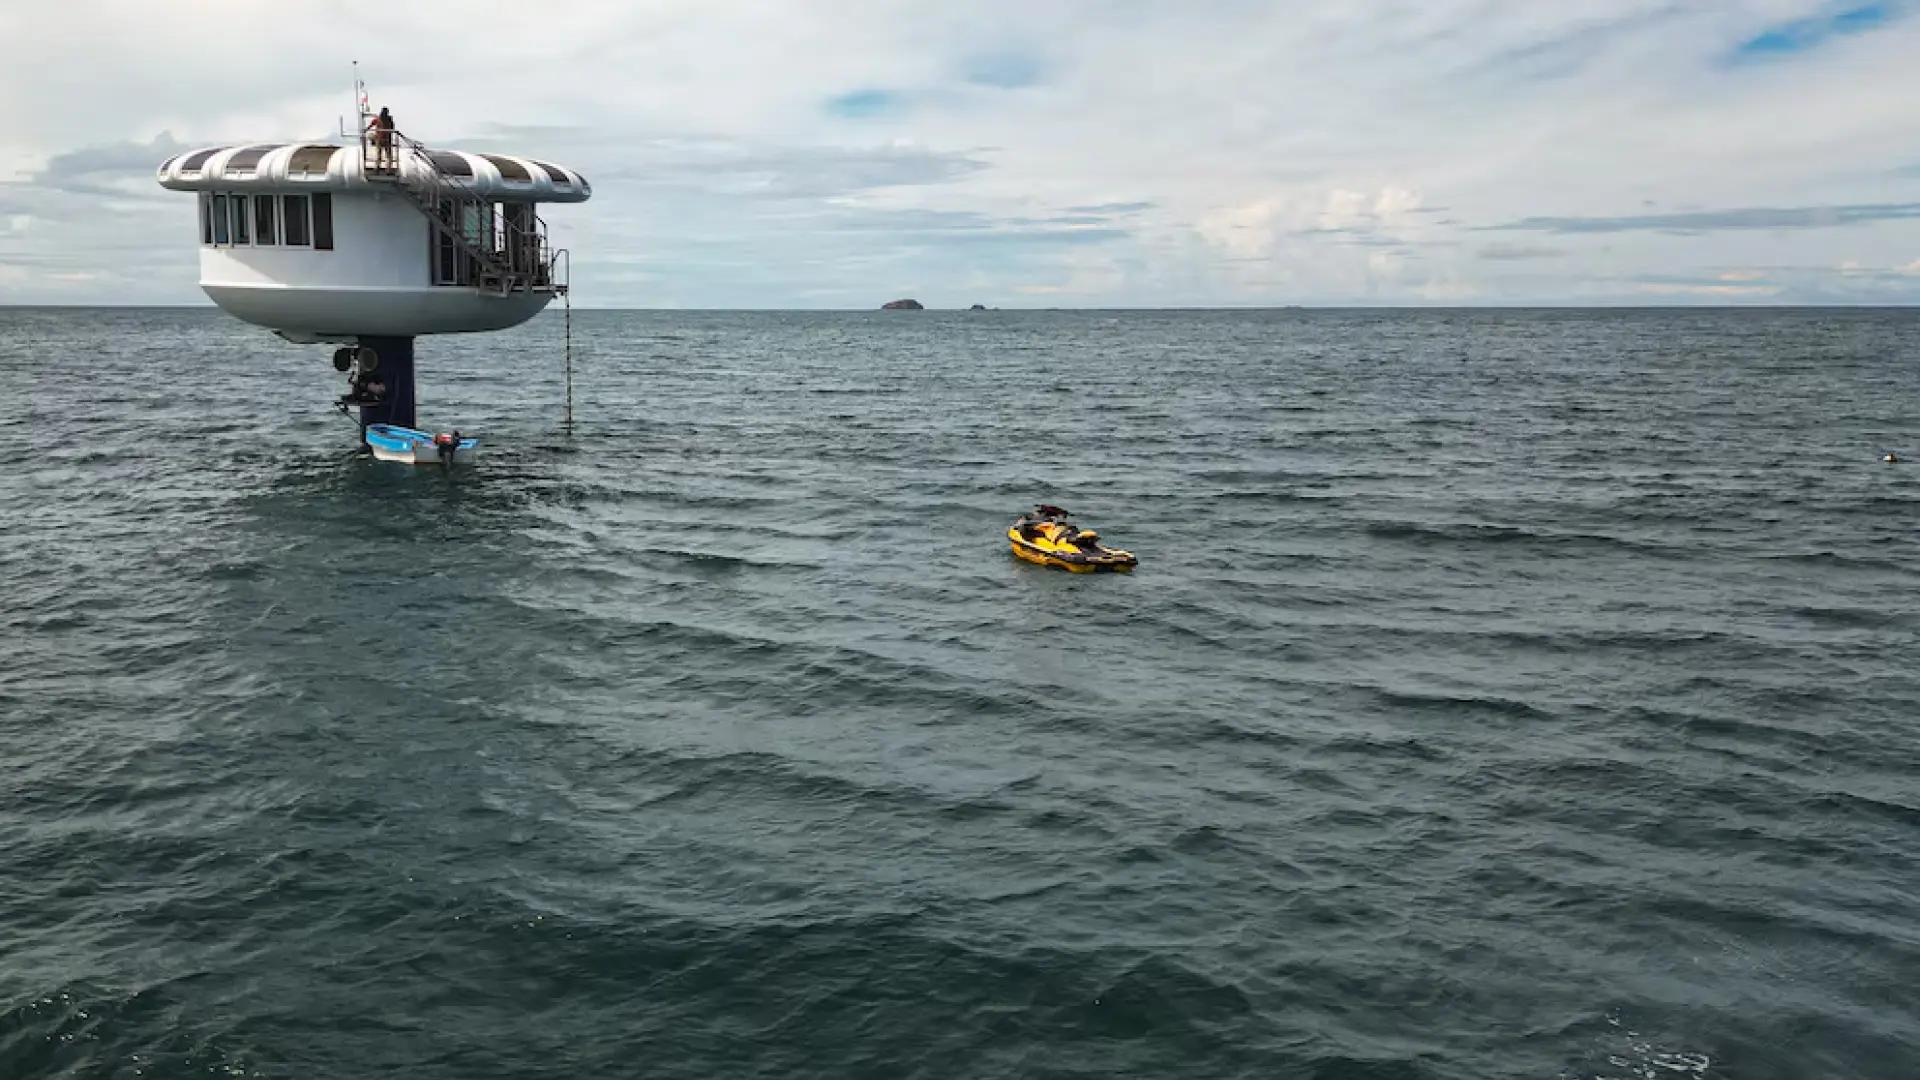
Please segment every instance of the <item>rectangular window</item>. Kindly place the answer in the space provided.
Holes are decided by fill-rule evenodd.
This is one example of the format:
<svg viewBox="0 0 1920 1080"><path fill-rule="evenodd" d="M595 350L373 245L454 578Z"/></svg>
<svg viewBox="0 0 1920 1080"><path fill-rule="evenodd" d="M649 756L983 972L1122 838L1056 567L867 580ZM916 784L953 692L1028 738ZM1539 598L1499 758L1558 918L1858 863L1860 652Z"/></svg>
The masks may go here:
<svg viewBox="0 0 1920 1080"><path fill-rule="evenodd" d="M528 246L529 220L531 216L529 203L510 203L502 206L502 231L511 268L523 272L532 270L535 259Z"/></svg>
<svg viewBox="0 0 1920 1080"><path fill-rule="evenodd" d="M434 283L442 285L456 284L458 280L458 250L452 237L441 229L429 227L429 235L434 244ZM451 225L454 218L452 202L443 202L438 211L438 217L441 223Z"/></svg>
<svg viewBox="0 0 1920 1080"><path fill-rule="evenodd" d="M284 209L284 243L289 246L303 247L309 245L311 241L308 196L290 194L282 197L281 201Z"/></svg>
<svg viewBox="0 0 1920 1080"><path fill-rule="evenodd" d="M312 231L314 248L320 250L332 250L334 246L333 219L331 205L331 195L327 193L317 193L311 196L312 204Z"/></svg>
<svg viewBox="0 0 1920 1080"><path fill-rule="evenodd" d="M462 201L459 205L460 209L459 231L469 245L485 247L486 238L486 227L490 222L490 207L482 203Z"/></svg>
<svg viewBox="0 0 1920 1080"><path fill-rule="evenodd" d="M211 212L211 195L202 191L198 199L198 206L199 222L203 245L211 245L213 241L213 232Z"/></svg>
<svg viewBox="0 0 1920 1080"><path fill-rule="evenodd" d="M459 272L459 252L453 239L441 233L438 237L438 258L436 284L458 284Z"/></svg>
<svg viewBox="0 0 1920 1080"><path fill-rule="evenodd" d="M248 196L236 194L230 197L233 220L233 241L235 245L249 244L251 216Z"/></svg>
<svg viewBox="0 0 1920 1080"><path fill-rule="evenodd" d="M230 220L226 194L216 192L212 197L213 244L223 245L230 243L230 233L229 228Z"/></svg>
<svg viewBox="0 0 1920 1080"><path fill-rule="evenodd" d="M259 195L253 197L254 211L254 244L273 246L278 243L277 197L272 195Z"/></svg>

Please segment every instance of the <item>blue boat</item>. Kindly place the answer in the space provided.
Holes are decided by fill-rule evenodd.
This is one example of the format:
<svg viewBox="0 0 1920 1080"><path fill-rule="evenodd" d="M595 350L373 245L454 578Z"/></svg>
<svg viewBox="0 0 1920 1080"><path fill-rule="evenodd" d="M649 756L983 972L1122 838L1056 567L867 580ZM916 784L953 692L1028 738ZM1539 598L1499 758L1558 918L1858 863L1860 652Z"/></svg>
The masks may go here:
<svg viewBox="0 0 1920 1080"><path fill-rule="evenodd" d="M461 436L457 430L447 433L434 434L411 428L385 424L371 424L365 428L365 440L377 459L412 464L470 464L477 453L478 439Z"/></svg>

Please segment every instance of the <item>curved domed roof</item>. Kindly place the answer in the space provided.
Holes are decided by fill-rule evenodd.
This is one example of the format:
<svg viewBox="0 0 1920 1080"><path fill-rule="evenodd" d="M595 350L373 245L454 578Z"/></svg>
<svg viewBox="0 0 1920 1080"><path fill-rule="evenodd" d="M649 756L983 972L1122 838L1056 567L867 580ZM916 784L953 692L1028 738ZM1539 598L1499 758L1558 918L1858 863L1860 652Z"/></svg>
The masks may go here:
<svg viewBox="0 0 1920 1080"><path fill-rule="evenodd" d="M259 144L207 147L177 155L158 167L157 180L169 190L345 191L389 185L392 181L366 177L362 158L372 156L371 148L320 143ZM561 165L523 157L450 150L428 150L434 168L419 160L418 152L402 147L400 154L402 179L413 183L440 182L477 197L506 202L584 202L591 196L591 187L582 175Z"/></svg>

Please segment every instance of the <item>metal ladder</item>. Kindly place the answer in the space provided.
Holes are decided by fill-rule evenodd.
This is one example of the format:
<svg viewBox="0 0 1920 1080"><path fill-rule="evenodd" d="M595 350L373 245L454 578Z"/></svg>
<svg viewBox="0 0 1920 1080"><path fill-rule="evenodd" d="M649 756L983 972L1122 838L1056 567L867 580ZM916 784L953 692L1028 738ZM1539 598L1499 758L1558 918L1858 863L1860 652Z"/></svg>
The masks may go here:
<svg viewBox="0 0 1920 1080"><path fill-rule="evenodd" d="M469 183L444 169L426 145L395 130L391 165L374 168L374 143L363 133L361 138L362 174L371 182L386 183L409 200L426 218L436 234L450 241L475 269L472 285L484 294L504 297L519 292L547 292L564 297L569 285L563 280L556 280L555 271L561 253L551 247L544 220L528 206L526 228L510 228L503 219L498 238L504 242L505 251L494 251L457 228L453 219L464 202L457 193L473 191ZM525 252L528 268L513 267L512 252ZM418 165L411 178L403 164L409 159ZM491 208L491 201L474 198L474 202Z"/></svg>

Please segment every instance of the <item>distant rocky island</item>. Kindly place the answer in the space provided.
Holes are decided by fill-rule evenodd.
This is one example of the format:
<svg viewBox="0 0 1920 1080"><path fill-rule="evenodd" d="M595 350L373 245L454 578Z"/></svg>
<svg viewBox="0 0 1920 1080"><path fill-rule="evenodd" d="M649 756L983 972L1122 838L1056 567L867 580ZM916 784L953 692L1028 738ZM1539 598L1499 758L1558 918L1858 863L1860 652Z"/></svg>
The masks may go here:
<svg viewBox="0 0 1920 1080"><path fill-rule="evenodd" d="M924 305L916 299L908 298L900 298L881 305L881 310L925 310ZM984 304L973 303L968 310L975 311L984 311L989 310Z"/></svg>

